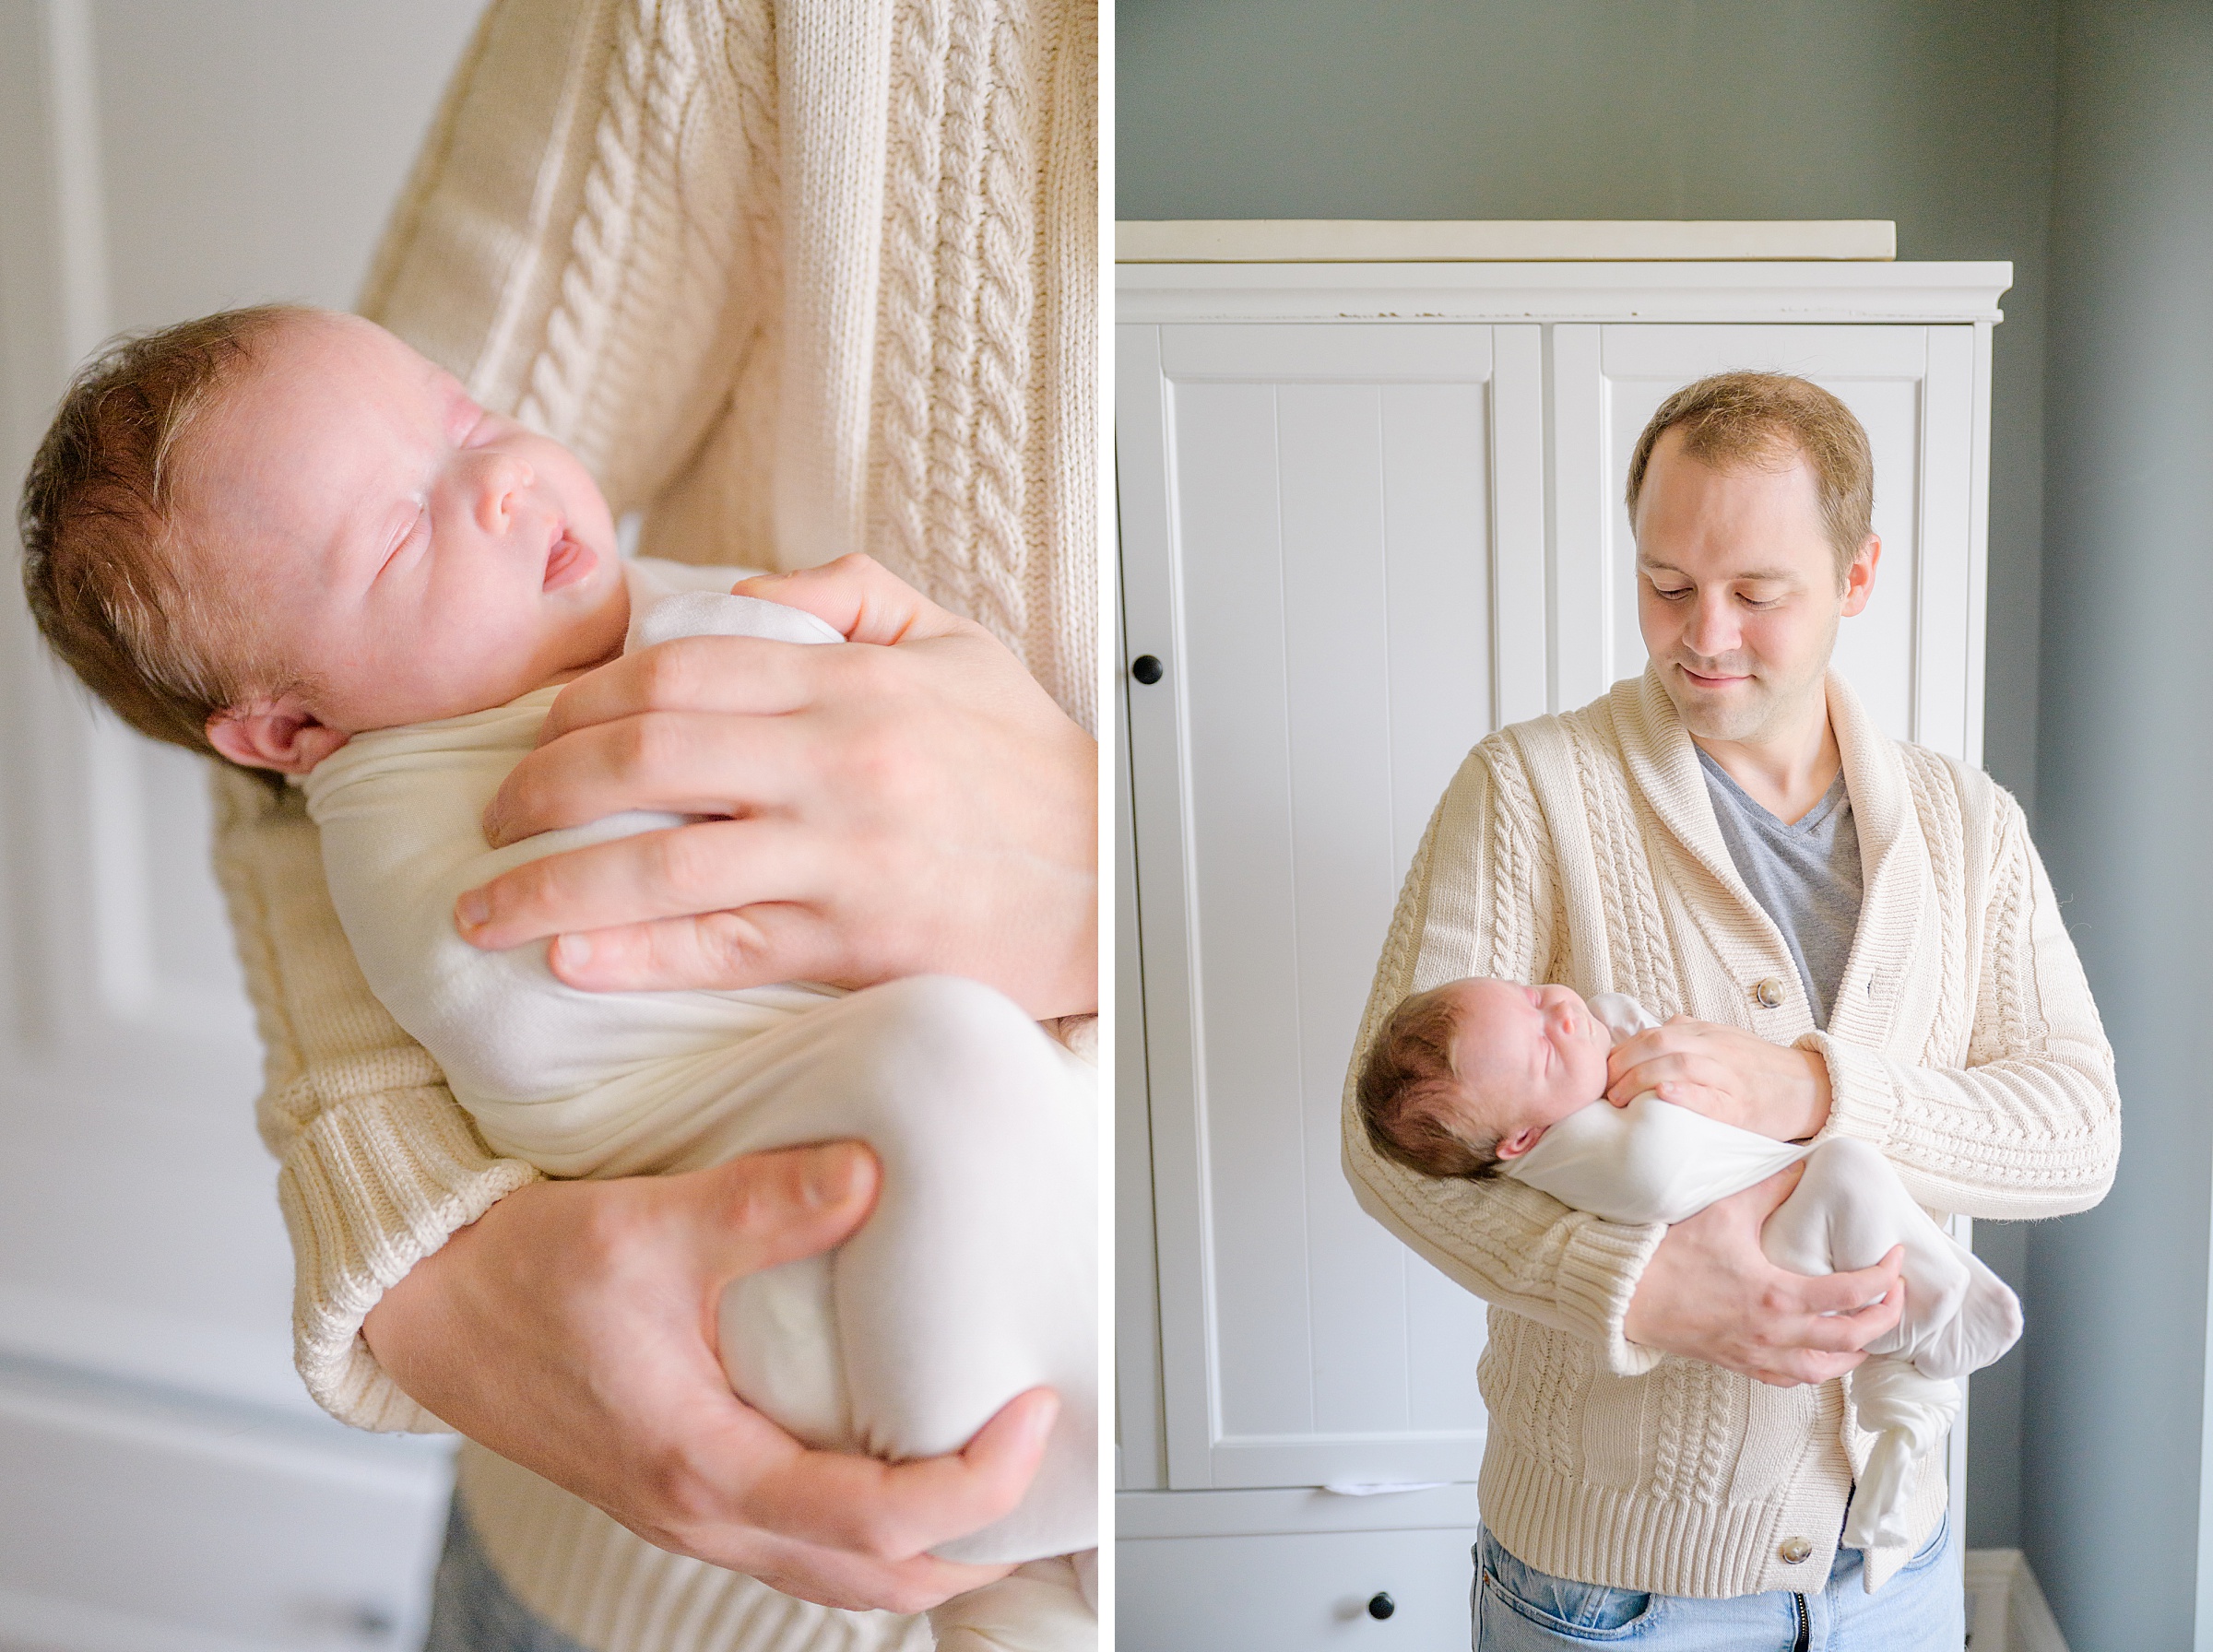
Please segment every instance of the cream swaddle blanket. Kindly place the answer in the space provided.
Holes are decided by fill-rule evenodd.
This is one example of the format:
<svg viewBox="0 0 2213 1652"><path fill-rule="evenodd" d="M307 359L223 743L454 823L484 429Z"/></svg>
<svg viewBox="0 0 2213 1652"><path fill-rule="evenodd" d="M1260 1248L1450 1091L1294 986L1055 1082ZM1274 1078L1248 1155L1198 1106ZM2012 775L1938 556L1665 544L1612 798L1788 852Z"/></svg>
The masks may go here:
<svg viewBox="0 0 2213 1652"><path fill-rule="evenodd" d="M680 824L678 817L633 812L491 851L479 832L481 812L513 765L531 749L556 688L479 714L356 736L305 780L333 900L370 986L405 1029L430 1050L491 1147L562 1176L611 1176L697 1169L747 1152L845 1137L868 1140L884 1167L877 1210L838 1251L734 1281L720 1302L720 1349L735 1391L810 1444L905 1458L955 1450L1013 1395L1041 1383L1058 1389L1062 1407L1038 1475L1019 1508L1000 1523L936 1551L946 1559L1020 1563L1090 1550L1096 1544L1096 1075L994 990L963 980L924 976L852 993L797 982L731 992L585 993L551 975L542 944L485 953L461 940L451 919L456 896L513 866L581 844ZM834 630L798 609L727 594L731 572L643 561L625 564L633 616L626 650L702 632L841 643Z"/></svg>
<svg viewBox="0 0 2213 1652"><path fill-rule="evenodd" d="M1896 1244L1905 1246L1906 1308L1896 1329L1868 1346L1870 1356L1848 1379L1858 1425L1876 1438L1857 1481L1842 1542L1863 1550L1905 1544L1904 1510L1922 1458L1941 1443L1959 1408L1957 1378L1996 1360L2018 1339L2023 1326L2018 1298L1982 1262L1951 1238L1915 1203L1883 1154L1864 1142L1837 1137L1814 1147L1775 1140L1663 1102L1650 1092L1620 1108L1600 1100L1556 1123L1505 1173L1578 1209L1621 1223L1675 1222L1794 1163L1806 1163L1801 1181L1763 1228L1762 1250L1777 1266L1807 1276L1873 1267ZM1601 993L1586 1001L1616 1043L1661 1025L1642 1006L1621 995Z"/></svg>

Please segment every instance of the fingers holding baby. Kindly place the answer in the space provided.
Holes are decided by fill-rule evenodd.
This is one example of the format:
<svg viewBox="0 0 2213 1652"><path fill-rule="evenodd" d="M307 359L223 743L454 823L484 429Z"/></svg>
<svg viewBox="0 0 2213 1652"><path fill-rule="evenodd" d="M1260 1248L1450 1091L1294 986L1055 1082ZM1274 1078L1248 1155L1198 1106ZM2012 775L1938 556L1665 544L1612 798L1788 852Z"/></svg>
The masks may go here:
<svg viewBox="0 0 2213 1652"><path fill-rule="evenodd" d="M1656 1028L1635 1034L1613 1047L1608 1056L1605 1099L1621 1107L1646 1093L1714 1119L1781 1140L1803 1139L1817 1133L1827 1122L1830 1094L1826 1065L1817 1052L1772 1044L1739 1028L1677 1016Z"/></svg>
<svg viewBox="0 0 2213 1652"><path fill-rule="evenodd" d="M1631 1343L1715 1364L1775 1386L1793 1386L1839 1377L1865 1361L1864 1349L1895 1328L1905 1308L1904 1247L1896 1245L1871 1268L1816 1276L1795 1273L1774 1265L1762 1249L1761 1230L1797 1186L1804 1166L1793 1165L1670 1226L1647 1264L1623 1318L1623 1334Z"/></svg>
<svg viewBox="0 0 2213 1652"><path fill-rule="evenodd" d="M749 637L701 636L633 652L569 685L550 710L538 748L515 766L487 813L487 836L499 844L629 808L658 809L716 818L530 862L466 896L456 918L470 942L497 950L559 936L550 962L563 980L584 988L738 987L799 976L857 985L918 974L959 974L1000 988L1037 1018L1089 1013L1096 1003L1095 747L989 632L936 606L865 556L743 583L738 593L807 610L858 647L800 647Z"/></svg>

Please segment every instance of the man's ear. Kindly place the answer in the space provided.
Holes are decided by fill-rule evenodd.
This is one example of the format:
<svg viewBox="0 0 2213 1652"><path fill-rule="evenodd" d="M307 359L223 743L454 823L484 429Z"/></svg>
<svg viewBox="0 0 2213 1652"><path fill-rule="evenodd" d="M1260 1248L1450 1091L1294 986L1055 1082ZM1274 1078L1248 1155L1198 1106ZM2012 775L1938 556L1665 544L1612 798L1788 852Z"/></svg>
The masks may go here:
<svg viewBox="0 0 2213 1652"><path fill-rule="evenodd" d="M272 701L263 701L211 713L204 728L210 745L234 763L304 775L347 742L350 735L320 723L290 695Z"/></svg>
<svg viewBox="0 0 2213 1652"><path fill-rule="evenodd" d="M1879 537L1871 534L1846 572L1841 613L1845 617L1856 616L1864 610L1871 599L1882 547Z"/></svg>

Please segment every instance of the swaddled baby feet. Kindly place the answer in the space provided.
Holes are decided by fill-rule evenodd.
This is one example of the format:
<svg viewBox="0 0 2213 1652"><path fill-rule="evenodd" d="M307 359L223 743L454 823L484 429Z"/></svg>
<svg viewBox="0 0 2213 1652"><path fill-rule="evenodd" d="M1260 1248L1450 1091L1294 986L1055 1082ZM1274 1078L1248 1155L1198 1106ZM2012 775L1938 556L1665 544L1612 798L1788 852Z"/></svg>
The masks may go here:
<svg viewBox="0 0 2213 1652"><path fill-rule="evenodd" d="M1798 1186L1770 1219L1763 1232L1763 1249L1772 1261L1793 1271L1815 1275L1872 1267L1894 1245L1904 1245L1905 1309L1895 1329L1867 1346L1870 1355L1899 1356L1930 1378L1956 1378L1994 1362L2018 1339L2022 1324L2018 1299L1988 1267L1943 1231L1913 1199L1887 1159L1872 1145L1848 1138L1831 1138L1814 1150Z"/></svg>
<svg viewBox="0 0 2213 1652"><path fill-rule="evenodd" d="M1970 1254L1970 1283L1956 1311L1914 1351L1913 1363L1924 1375L1935 1378L1958 1378L1993 1363L2018 1339L2025 1326L2018 1296L1982 1263Z"/></svg>

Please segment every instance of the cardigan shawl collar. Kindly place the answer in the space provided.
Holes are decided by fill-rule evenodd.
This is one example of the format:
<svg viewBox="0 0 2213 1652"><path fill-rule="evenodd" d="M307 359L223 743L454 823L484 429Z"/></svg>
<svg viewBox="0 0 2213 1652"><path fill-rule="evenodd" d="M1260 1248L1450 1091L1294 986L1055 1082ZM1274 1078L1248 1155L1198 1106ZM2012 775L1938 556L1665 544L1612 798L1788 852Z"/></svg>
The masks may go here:
<svg viewBox="0 0 2213 1652"><path fill-rule="evenodd" d="M1838 742L1862 858L1864 891L1854 942L1828 1030L1837 1039L1916 1059L1925 1017L1898 1017L1900 983L1914 978L1932 884L1930 851L1898 743L1875 727L1858 696L1833 669L1825 679L1829 716ZM1671 841L1656 845L1672 878L1709 883L1705 890L1681 889L1690 915L1730 974L1746 993L1762 977L1798 981L1779 929L1745 884L1721 834L1696 749L1654 670L1619 683L1584 714L1610 727L1631 788ZM1611 946L1577 946L1567 972L1592 990L1651 991L1652 983L1630 980ZM1570 852L1560 856L1566 906L1574 913L1593 857ZM1571 719L1545 719L1515 731L1533 745L1551 736L1572 740ZM1573 839L1588 838L1588 806L1546 812L1555 828L1568 822ZM1810 1011L1793 993L1788 1019L1812 1030ZM1678 1002L1655 1007L1673 1012L1690 1009ZM1582 938L1569 922L1570 945Z"/></svg>

